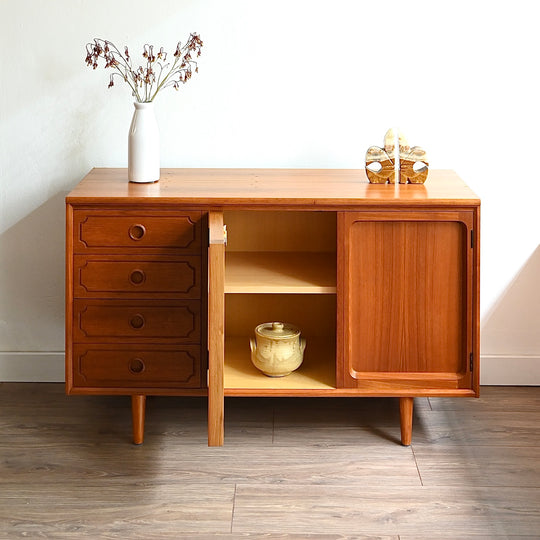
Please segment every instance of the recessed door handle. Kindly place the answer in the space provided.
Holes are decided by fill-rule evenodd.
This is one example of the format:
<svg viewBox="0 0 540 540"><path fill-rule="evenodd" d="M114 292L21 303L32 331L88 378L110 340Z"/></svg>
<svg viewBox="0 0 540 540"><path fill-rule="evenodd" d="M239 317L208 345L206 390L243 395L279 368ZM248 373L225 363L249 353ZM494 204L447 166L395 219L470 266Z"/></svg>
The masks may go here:
<svg viewBox="0 0 540 540"><path fill-rule="evenodd" d="M145 319L143 315L138 313L137 313L130 319L129 323L132 328L136 330L142 329L144 327L145 323Z"/></svg>
<svg viewBox="0 0 540 540"><path fill-rule="evenodd" d="M145 281L146 277L144 271L139 269L134 269L131 273L129 277L130 282L135 285L140 285Z"/></svg>
<svg viewBox="0 0 540 540"><path fill-rule="evenodd" d="M129 365L128 367L130 372L134 374L138 374L142 373L145 369L145 364L143 360L139 358L134 358L130 360Z"/></svg>
<svg viewBox="0 0 540 540"><path fill-rule="evenodd" d="M135 241L141 240L145 235L146 233L146 229L144 225L140 224L133 224L129 229L128 233L130 238Z"/></svg>

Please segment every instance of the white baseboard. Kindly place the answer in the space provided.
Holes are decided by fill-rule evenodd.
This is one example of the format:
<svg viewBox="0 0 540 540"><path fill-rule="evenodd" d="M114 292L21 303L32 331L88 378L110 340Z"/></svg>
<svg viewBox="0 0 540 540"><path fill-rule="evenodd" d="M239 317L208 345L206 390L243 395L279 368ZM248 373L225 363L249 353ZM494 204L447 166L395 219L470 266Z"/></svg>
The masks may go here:
<svg viewBox="0 0 540 540"><path fill-rule="evenodd" d="M0 382L64 382L64 352L0 352ZM540 386L540 356L536 355L521 356L503 355L481 355L481 385L490 385Z"/></svg>
<svg viewBox="0 0 540 540"><path fill-rule="evenodd" d="M480 360L480 381L481 385L534 386L540 386L540 355L481 355Z"/></svg>
<svg viewBox="0 0 540 540"><path fill-rule="evenodd" d="M65 377L64 356L64 352L0 352L0 382L63 382Z"/></svg>

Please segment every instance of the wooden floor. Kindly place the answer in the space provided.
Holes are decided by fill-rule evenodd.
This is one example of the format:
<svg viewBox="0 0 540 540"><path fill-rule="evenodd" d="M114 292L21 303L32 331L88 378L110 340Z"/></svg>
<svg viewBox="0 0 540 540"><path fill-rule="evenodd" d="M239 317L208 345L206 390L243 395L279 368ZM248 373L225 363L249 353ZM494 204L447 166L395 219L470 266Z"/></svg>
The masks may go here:
<svg viewBox="0 0 540 540"><path fill-rule="evenodd" d="M271 399L226 398L226 445L220 449L206 447L206 407L204 398L148 398L146 440L142 447L130 444L130 403L127 397L65 397L62 385L4 383L0 385L0 537L153 539L158 538L379 539L540 539L540 388L483 387L481 399L416 399L412 447L400 447L398 403L396 399Z"/></svg>

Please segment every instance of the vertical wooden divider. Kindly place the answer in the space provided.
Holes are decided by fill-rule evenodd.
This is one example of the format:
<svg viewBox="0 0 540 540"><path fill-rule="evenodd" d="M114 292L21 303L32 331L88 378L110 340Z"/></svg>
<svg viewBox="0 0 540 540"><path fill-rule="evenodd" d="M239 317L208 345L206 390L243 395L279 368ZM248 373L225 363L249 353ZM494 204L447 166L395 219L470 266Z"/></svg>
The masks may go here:
<svg viewBox="0 0 540 540"><path fill-rule="evenodd" d="M208 401L208 446L222 446L224 441L224 336L225 302L224 290L225 282L225 244L222 212L209 212L208 218L209 232L208 275Z"/></svg>

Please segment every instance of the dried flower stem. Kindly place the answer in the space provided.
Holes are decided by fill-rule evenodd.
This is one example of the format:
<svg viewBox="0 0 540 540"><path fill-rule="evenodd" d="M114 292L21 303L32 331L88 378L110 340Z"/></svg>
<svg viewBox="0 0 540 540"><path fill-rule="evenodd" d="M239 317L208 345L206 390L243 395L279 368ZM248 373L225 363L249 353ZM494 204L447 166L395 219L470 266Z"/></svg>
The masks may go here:
<svg viewBox="0 0 540 540"><path fill-rule="evenodd" d="M172 86L178 91L180 83L184 84L191 78L193 70L198 73L198 64L192 57L191 52L200 57L203 42L197 34L192 33L184 46L178 43L174 56L174 62L165 64L167 54L161 47L158 53L154 55L154 45L145 44L142 55L146 60L146 65L134 69L131 60L127 46L124 54L110 41L97 38L86 46L86 64L94 69L98 68L98 59L102 57L105 61L105 68L112 68L116 70L110 77L109 88L114 85L114 76L120 76L130 87L135 98L139 102L152 102L162 88Z"/></svg>

